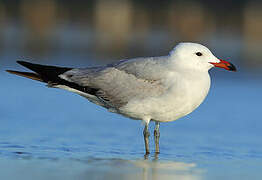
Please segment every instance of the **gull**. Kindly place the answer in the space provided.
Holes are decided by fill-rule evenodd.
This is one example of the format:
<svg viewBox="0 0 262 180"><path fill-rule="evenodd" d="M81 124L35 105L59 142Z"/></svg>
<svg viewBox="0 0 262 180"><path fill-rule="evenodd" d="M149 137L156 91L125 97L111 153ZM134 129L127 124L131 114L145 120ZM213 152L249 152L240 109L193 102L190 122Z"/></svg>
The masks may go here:
<svg viewBox="0 0 262 180"><path fill-rule="evenodd" d="M103 107L107 109L111 112L117 113L135 120L142 120L145 126L143 131L145 147L145 153L149 155L149 124L151 120L155 122L154 134L155 148L155 154L159 153L159 145L160 131L159 133L160 122L167 122L174 121L182 117L187 115L197 108L204 100L209 92L211 81L208 71L213 67L217 67L232 71L236 71L235 66L229 62L216 58L208 48L200 44L196 43L185 42L177 44L174 48L167 56L153 57L144 57L121 60L115 63L109 64L102 66L82 68L73 68L50 66L35 64L23 61L16 61L21 65L33 71L34 72L24 72L9 70L7 72L46 83L48 87L64 89L78 94L86 98L91 102Z"/></svg>

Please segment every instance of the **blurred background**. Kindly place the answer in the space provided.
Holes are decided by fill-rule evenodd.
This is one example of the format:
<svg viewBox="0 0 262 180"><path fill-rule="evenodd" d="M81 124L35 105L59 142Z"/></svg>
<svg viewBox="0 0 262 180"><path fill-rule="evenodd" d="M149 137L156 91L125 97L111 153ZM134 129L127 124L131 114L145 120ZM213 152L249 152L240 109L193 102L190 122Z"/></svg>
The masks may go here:
<svg viewBox="0 0 262 180"><path fill-rule="evenodd" d="M234 62L243 69L260 71L262 64L262 35L262 2L253 0L212 1L204 0L167 0L163 1L153 0L90 0L86 1L54 0L0 0L0 57L7 54L16 55L15 59L1 57L1 61L8 61L13 63L17 58L23 58L44 63L44 61L52 61L52 63L71 64L86 64L91 62L96 65L102 61L108 61L139 56L155 56L167 54L177 43L186 41L204 43L219 57L229 59Z"/></svg>
<svg viewBox="0 0 262 180"><path fill-rule="evenodd" d="M103 177L107 179L147 179L189 179L193 180L214 179L261 180L262 152L261 136L262 136L261 106L262 94L262 1L248 0L222 0L218 1L198 0L92 0L85 1L74 0L0 0L0 159L0 179L61 179L89 179L91 174L96 179ZM213 81L209 95L202 105L192 113L172 123L161 123L160 153L159 158L162 163L139 161L144 156L143 127L139 122L108 112L104 109L93 104L75 94L57 89L48 89L41 83L5 73L5 69L26 70L14 61L19 60L26 60L31 62L54 65L80 67L100 65L122 59L143 56L158 56L167 55L176 44L185 41L202 43L211 49L215 56L229 61L236 65L238 72L229 72L222 69L212 68L211 73ZM153 153L155 144L151 143L150 147ZM149 141L153 142L152 134ZM154 158L152 153L149 159Z"/></svg>

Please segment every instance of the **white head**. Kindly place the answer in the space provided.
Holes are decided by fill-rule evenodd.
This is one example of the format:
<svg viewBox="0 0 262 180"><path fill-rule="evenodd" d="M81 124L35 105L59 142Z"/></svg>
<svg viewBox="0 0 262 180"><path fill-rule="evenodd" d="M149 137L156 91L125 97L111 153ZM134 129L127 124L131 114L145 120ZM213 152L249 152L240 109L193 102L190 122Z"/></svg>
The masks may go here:
<svg viewBox="0 0 262 180"><path fill-rule="evenodd" d="M171 59L174 60L175 67L177 67L185 69L196 70L203 71L207 71L213 67L218 67L223 68L227 70L233 71L237 71L234 65L226 61L216 58L208 48L200 44L195 43L191 43L187 42L189 43L179 43L170 53Z"/></svg>

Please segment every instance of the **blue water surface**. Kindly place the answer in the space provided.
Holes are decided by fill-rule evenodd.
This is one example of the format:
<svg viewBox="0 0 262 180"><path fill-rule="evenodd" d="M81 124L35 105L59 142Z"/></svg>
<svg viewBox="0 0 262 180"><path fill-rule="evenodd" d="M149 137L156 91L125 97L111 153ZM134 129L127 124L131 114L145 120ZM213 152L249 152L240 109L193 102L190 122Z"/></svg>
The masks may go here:
<svg viewBox="0 0 262 180"><path fill-rule="evenodd" d="M0 91L0 179L118 179L216 179L248 179L257 180L262 178L262 147L261 140L262 132L261 109L262 91L261 75L244 72L233 73L221 70L212 71L212 85L210 93L204 103L195 111L189 115L174 122L168 123L161 123L160 130L161 134L160 143L161 153L156 161L153 153L144 161L143 126L140 121L132 120L110 112L89 102L83 97L63 90L47 88L41 83L5 73L1 67L0 80L1 84ZM152 132L153 128L152 123L150 140L152 153L154 148ZM7 69L15 65L5 65Z"/></svg>

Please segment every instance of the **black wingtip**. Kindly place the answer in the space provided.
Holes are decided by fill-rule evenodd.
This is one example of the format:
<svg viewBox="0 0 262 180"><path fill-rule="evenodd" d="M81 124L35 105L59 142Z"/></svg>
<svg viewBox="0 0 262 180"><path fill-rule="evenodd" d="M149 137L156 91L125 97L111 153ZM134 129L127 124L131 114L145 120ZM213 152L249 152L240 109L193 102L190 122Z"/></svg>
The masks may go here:
<svg viewBox="0 0 262 180"><path fill-rule="evenodd" d="M19 61L21 60L17 61L16 62L21 65L30 69L30 67L34 66L38 66L40 64L35 64L30 62L24 61ZM31 70L32 70L32 69L31 68Z"/></svg>
<svg viewBox="0 0 262 180"><path fill-rule="evenodd" d="M23 61L18 60L20 61L16 61L17 63L25 67L34 71L32 68L32 66L37 65L29 62Z"/></svg>
<svg viewBox="0 0 262 180"><path fill-rule="evenodd" d="M19 61L21 60L17 61L17 63L37 73L41 75L43 74L47 74L49 73L58 75L63 73L72 69L73 68L61 67L53 66L37 64L25 61Z"/></svg>
<svg viewBox="0 0 262 180"><path fill-rule="evenodd" d="M65 73L65 72L70 70L73 68L61 67L53 66L37 64L32 63L24 61L20 61L20 59L17 63L33 71L39 75L43 80L43 81L48 82L56 82L60 80L59 75Z"/></svg>
<svg viewBox="0 0 262 180"><path fill-rule="evenodd" d="M35 80L43 82L43 80L38 74L29 72L25 72L10 70L6 70L6 72L20 76L21 76Z"/></svg>
<svg viewBox="0 0 262 180"><path fill-rule="evenodd" d="M21 64L27 61L21 61L19 60L15 62L17 62L17 63Z"/></svg>
<svg viewBox="0 0 262 180"><path fill-rule="evenodd" d="M53 85L53 84L58 85L56 84L64 85L83 92L89 94L95 95L98 90L99 89L92 88L85 86L81 86L76 83L70 82L60 78L59 75L64 73L67 71L72 70L72 68L62 67L51 66L36 64L24 61L17 61L17 63L35 72L36 73L30 72L24 72L9 70L5 70L9 73L17 75L22 76L35 80L47 83Z"/></svg>
<svg viewBox="0 0 262 180"><path fill-rule="evenodd" d="M31 63L25 61L21 61L20 60L16 61L16 62L21 65L28 64L28 63L31 64Z"/></svg>

